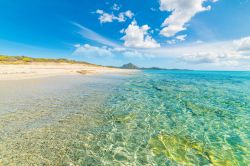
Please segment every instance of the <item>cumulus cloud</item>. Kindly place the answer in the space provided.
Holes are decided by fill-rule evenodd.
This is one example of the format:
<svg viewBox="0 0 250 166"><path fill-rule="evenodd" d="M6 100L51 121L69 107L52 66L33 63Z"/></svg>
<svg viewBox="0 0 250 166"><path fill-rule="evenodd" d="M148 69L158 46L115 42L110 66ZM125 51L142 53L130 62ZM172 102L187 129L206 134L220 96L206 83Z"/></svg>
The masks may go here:
<svg viewBox="0 0 250 166"><path fill-rule="evenodd" d="M228 41L219 42L213 43L200 43L195 42L188 45L176 46L165 47L153 49L145 50L139 50L145 54L142 55L154 55L154 57L165 58L175 59L177 63L184 63L192 65L200 65L204 64L209 65L215 65L221 68L224 68L224 66L238 66L239 68L243 66L250 66L250 37L244 37L244 38ZM169 40L170 44L175 44L170 42L177 42L174 38L173 40Z"/></svg>
<svg viewBox="0 0 250 166"><path fill-rule="evenodd" d="M113 22L113 21L115 17L113 14L110 14L103 11L104 10L97 9L95 13L98 14L99 14L99 18L98 18L100 22L100 23L104 23Z"/></svg>
<svg viewBox="0 0 250 166"><path fill-rule="evenodd" d="M134 15L134 13L129 10L127 11L122 13L122 14L123 14L129 18L130 18L131 20ZM120 14L121 14L121 13L120 13Z"/></svg>
<svg viewBox="0 0 250 166"><path fill-rule="evenodd" d="M141 57L154 58L156 57L161 58L166 58L177 59L175 60L182 63L195 64L214 64L223 66L226 65L235 65L248 64L250 67L250 37L247 37L236 40L214 43L194 43L191 45L158 48L146 49L131 48L123 47L110 47L104 46L100 47L96 46L92 46L87 44L82 45L78 44L75 45L76 49L74 52L74 55L80 55L90 57L100 57L107 56L111 57L117 55L121 55L125 57L137 57L143 58Z"/></svg>
<svg viewBox="0 0 250 166"><path fill-rule="evenodd" d="M87 44L82 45L78 44L75 45L76 50L73 53L73 55L75 55L87 57L113 57L116 55L121 55L127 58L141 58L148 57L146 58L153 57L153 56L147 53L142 52L138 50L121 47L116 47L114 48L105 46L97 47L99 46L94 46Z"/></svg>
<svg viewBox="0 0 250 166"><path fill-rule="evenodd" d="M150 29L150 27L148 25L138 26L136 21L135 20L131 22L131 23L127 28L127 29L120 31L123 32L125 35L120 39L124 40L124 46L134 48L159 48L160 46L160 44L155 41L150 35L148 32Z"/></svg>
<svg viewBox="0 0 250 166"><path fill-rule="evenodd" d="M119 5L115 3L112 7L112 11L113 10L119 11L120 10L120 6Z"/></svg>
<svg viewBox="0 0 250 166"><path fill-rule="evenodd" d="M110 23L116 20L116 21L120 22L124 22L128 19L133 19L131 18L135 15L134 14L132 11L128 10L124 12L120 12L117 16L112 13L110 14L103 11L104 10L97 9L95 13L99 15L99 18L98 18L101 24L102 23Z"/></svg>
<svg viewBox="0 0 250 166"><path fill-rule="evenodd" d="M83 44L85 45L80 46L82 45L77 45L76 49L73 54L76 55L78 55L88 57L98 57L109 56L113 56L112 50L107 47L102 47L92 46L88 44Z"/></svg>
<svg viewBox="0 0 250 166"><path fill-rule="evenodd" d="M239 59L240 60L244 58L236 52L232 51L219 52L213 51L208 51L206 52L196 52L192 54L187 54L183 56L182 55L182 60L183 60L189 63L197 64L214 63L227 65L231 65L233 64L235 65L239 63Z"/></svg>
<svg viewBox="0 0 250 166"><path fill-rule="evenodd" d="M163 29L160 32L160 34L166 37L170 37L175 36L178 32L186 30L186 23L188 23L191 19L194 16L198 13L205 11L211 10L211 6L204 6L205 1L206 2L210 0L160 0L160 10L162 11L166 11L171 12L170 16L167 18L165 20L162 24ZM211 0L209 1L213 3L217 1L215 0Z"/></svg>
<svg viewBox="0 0 250 166"><path fill-rule="evenodd" d="M235 65L247 62L248 64L250 61L250 37L246 37L240 39L226 42L222 42L214 44L209 45L203 44L205 45L201 45L195 49L194 47L191 54L191 50L190 52L181 56L181 59L189 63L201 64L204 63L213 63L227 65Z"/></svg>
<svg viewBox="0 0 250 166"><path fill-rule="evenodd" d="M162 58L171 59L176 61L176 63L184 63L192 65L203 65L203 64L212 66L215 65L222 69L226 66L231 67L233 66L239 68L250 69L250 36L234 40L219 42L212 43L198 42L194 42L187 45L181 45L160 47L160 45L149 35L150 27L146 25L141 26L137 25L136 21L132 21L132 22L127 28L121 31L121 32L125 34L122 38L124 41L124 47L117 44L78 24L74 23L77 27L81 28L80 34L85 38L90 39L104 46L95 46L87 44L82 45L78 44L74 45L75 47L74 55L79 55L89 57L114 57L117 55L123 56L129 58ZM186 35L180 35L173 38L173 40L178 41L185 40Z"/></svg>
<svg viewBox="0 0 250 166"><path fill-rule="evenodd" d="M176 39L180 41L185 41L187 36L188 35L179 35L175 37L177 38Z"/></svg>
<svg viewBox="0 0 250 166"><path fill-rule="evenodd" d="M196 52L198 53L190 54L186 54L182 57L184 61L192 63L198 63L196 64L205 63L213 63L218 62L220 57L216 54L212 52Z"/></svg>

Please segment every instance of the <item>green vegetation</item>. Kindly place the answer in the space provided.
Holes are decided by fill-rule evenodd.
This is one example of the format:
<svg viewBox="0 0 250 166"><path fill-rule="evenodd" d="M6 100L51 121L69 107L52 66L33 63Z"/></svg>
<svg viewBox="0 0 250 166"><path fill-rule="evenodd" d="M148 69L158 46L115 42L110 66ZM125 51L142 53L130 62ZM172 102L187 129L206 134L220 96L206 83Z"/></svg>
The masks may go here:
<svg viewBox="0 0 250 166"><path fill-rule="evenodd" d="M86 62L71 60L66 59L62 58L58 59L40 58L35 58L24 56L10 56L0 55L0 63L5 64L19 64L35 62L46 62L63 63L80 64L90 65L94 65L95 64L91 64Z"/></svg>

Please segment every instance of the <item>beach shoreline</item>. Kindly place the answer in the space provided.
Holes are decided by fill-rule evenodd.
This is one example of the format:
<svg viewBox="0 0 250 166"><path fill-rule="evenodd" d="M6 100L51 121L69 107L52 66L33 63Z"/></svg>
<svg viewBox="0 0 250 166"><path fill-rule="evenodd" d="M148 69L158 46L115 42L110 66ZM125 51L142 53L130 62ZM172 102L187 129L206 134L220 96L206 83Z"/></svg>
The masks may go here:
<svg viewBox="0 0 250 166"><path fill-rule="evenodd" d="M15 80L28 79L39 78L55 76L70 75L78 75L109 74L118 74L127 75L132 74L138 72L138 70L123 69L107 67L101 66L84 64L70 63L47 62L29 62L31 63L17 64L0 64L0 81L3 80Z"/></svg>

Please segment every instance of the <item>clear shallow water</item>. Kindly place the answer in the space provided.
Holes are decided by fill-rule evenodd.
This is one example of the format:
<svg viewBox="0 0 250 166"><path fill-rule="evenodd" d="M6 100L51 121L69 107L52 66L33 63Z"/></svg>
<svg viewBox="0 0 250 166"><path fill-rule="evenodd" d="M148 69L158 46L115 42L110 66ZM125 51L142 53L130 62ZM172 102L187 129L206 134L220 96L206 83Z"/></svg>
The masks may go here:
<svg viewBox="0 0 250 166"><path fill-rule="evenodd" d="M89 155L85 157L85 162L88 162L103 165L119 165L123 164L128 165L233 165L250 165L250 72L235 72L163 71L147 71L142 74L132 78L124 84L109 98L102 115L103 123L89 132L95 139L89 142L90 146L87 150Z"/></svg>
<svg viewBox="0 0 250 166"><path fill-rule="evenodd" d="M89 137L85 134L88 130L98 125L99 115L97 110L101 110L106 98L126 77L111 75L89 76L62 76L27 80L7 81L0 81L0 166L4 165L67 165L78 162L72 154L83 150L82 146L76 149L76 145L82 145L83 141Z"/></svg>
<svg viewBox="0 0 250 166"><path fill-rule="evenodd" d="M130 77L116 77L90 78L86 83L85 78L71 79L73 78L52 81L56 88L47 88L52 83L39 85L34 87L28 85L31 91L25 89L25 93L21 90L16 97L17 89L9 90L5 89L0 102L1 109L0 120L1 135L0 144L0 164L17 163L21 165L106 165L250 165L250 72L220 72L176 71L146 71ZM15 134L5 138L2 134L10 131ZM13 130L17 126L22 127ZM58 88L60 84L64 85Z"/></svg>

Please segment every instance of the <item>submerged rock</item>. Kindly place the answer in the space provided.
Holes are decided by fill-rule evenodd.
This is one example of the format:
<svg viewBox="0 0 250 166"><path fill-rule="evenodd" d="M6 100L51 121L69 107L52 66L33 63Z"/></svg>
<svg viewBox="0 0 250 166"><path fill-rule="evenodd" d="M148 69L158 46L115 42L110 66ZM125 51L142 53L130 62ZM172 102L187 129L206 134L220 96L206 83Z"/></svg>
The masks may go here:
<svg viewBox="0 0 250 166"><path fill-rule="evenodd" d="M130 113L126 115L122 115L113 117L113 120L118 123L127 123L135 119L136 118L136 114L132 112L133 113Z"/></svg>
<svg viewBox="0 0 250 166"><path fill-rule="evenodd" d="M178 164L191 165L207 165L211 164L216 165L234 165L231 153L226 152L222 154L218 154L215 150L212 150L208 148L203 144L196 141L188 137L184 137L175 135L167 134L160 134L150 139L148 143L154 155L159 156L163 154L165 155L167 159Z"/></svg>

